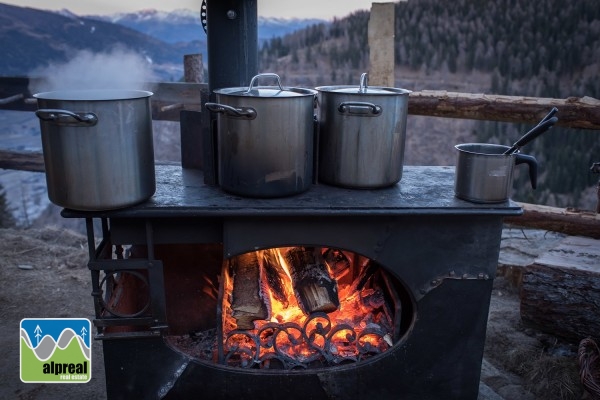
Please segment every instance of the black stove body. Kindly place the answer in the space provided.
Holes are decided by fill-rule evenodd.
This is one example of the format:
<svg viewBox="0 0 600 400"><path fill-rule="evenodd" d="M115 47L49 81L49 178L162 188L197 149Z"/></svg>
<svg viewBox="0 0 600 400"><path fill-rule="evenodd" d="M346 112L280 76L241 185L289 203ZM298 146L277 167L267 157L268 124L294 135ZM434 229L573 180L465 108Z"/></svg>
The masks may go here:
<svg viewBox="0 0 600 400"><path fill-rule="evenodd" d="M521 208L510 201L493 205L472 204L453 197L454 167L405 167L402 181L393 187L375 190L351 190L315 184L307 193L280 199L246 199L226 194L218 188L204 185L202 171L182 169L178 166L157 166L157 192L148 202L127 209L101 212L62 211L65 218L86 218L90 247L90 263L97 318L94 322L103 345L108 399L146 398L285 399L477 399L490 298L498 259L503 218L521 214ZM217 246L223 259L258 249L295 245L326 246L352 251L375 261L400 282L407 291L410 303L409 325L402 337L391 349L371 359L355 364L297 371L249 370L224 366L196 359L168 345L166 338L171 333L214 324L214 316L190 317L200 308L213 309L198 288L190 291L180 288L200 279L189 278L202 271L202 262L186 261L168 262L162 259L160 248L180 245ZM144 291L147 300L141 311L123 315L106 313L106 278L120 271L136 271L145 273L143 288L118 293L121 298L140 296ZM142 244L147 251L141 258L121 257L122 246ZM99 246L95 246L94 221L102 221L103 239ZM195 250L191 259L200 260L205 256Z"/></svg>

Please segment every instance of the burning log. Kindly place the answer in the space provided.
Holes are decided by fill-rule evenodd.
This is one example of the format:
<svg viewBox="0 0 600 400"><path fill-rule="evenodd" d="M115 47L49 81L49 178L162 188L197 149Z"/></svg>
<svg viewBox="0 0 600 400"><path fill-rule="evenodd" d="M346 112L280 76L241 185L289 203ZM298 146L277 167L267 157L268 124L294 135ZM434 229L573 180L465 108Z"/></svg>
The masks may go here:
<svg viewBox="0 0 600 400"><path fill-rule="evenodd" d="M329 248L323 254L325 261L329 267L334 277L340 286L346 284L350 284L354 280L352 264L347 256L340 250Z"/></svg>
<svg viewBox="0 0 600 400"><path fill-rule="evenodd" d="M284 308L287 308L289 304L289 298L291 294L287 289L286 283L284 280L287 275L286 274L278 260L272 255L274 254L265 252L263 255L263 267L264 277L263 281L268 285L274 298L282 304Z"/></svg>
<svg viewBox="0 0 600 400"><path fill-rule="evenodd" d="M359 291L363 290L363 288L368 287L367 283L371 280L378 269L378 267L375 263L369 262L361 269L360 274L355 281L354 286L354 290Z"/></svg>
<svg viewBox="0 0 600 400"><path fill-rule="evenodd" d="M339 307L339 303L337 283L330 275L320 252L312 248L306 248L298 247L289 251L286 256L290 269L294 289L300 308L307 314L319 311L328 313L334 311Z"/></svg>
<svg viewBox="0 0 600 400"><path fill-rule="evenodd" d="M259 279L260 270L256 252L251 252L235 257L232 262L233 272L233 278L232 301L231 305L232 315L236 321L238 329L254 329L253 321L267 319L268 315L268 310L267 305L261 292Z"/></svg>

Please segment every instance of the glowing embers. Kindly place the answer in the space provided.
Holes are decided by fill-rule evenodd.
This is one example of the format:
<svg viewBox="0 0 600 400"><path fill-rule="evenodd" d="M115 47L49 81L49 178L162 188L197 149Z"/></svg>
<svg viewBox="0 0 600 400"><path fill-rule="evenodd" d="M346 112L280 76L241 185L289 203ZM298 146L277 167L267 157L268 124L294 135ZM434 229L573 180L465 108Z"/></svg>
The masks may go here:
<svg viewBox="0 0 600 400"><path fill-rule="evenodd" d="M262 250L237 256L225 263L223 274L221 326L218 333L218 360L221 364L245 368L300 369L325 367L360 361L387 350L399 339L400 331L401 304L396 291L384 269L371 260L353 253L327 248L293 247Z"/></svg>

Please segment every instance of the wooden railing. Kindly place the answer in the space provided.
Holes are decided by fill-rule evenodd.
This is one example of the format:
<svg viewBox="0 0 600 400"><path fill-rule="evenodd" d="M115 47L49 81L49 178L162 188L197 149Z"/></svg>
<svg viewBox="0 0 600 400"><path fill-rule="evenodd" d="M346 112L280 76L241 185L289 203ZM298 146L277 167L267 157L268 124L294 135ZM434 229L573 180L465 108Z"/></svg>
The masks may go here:
<svg viewBox="0 0 600 400"><path fill-rule="evenodd" d="M557 125L572 128L596 130L600 131L600 100L588 97L573 97L562 99L447 92L443 91L423 91L410 93L408 115L432 116L437 117L536 124L552 107L558 107L560 117ZM154 93L151 99L153 120L180 121L181 111L189 111L202 112L202 106L208 97L208 86L203 83L141 83L140 87L147 88ZM30 83L37 83L27 78L0 78L0 110L36 111L37 101L29 91ZM0 149L0 168L33 171L44 171L43 162L40 158L40 153L11 151Z"/></svg>
<svg viewBox="0 0 600 400"><path fill-rule="evenodd" d="M574 97L563 99L460 93L441 91L412 92L409 99L408 114L437 117L536 124L553 106L558 108L560 117L557 125L572 128L596 130L600 133L600 100L587 97L580 98ZM525 211L524 216L507 220L508 223L562 232L567 234L587 236L600 239L600 214L587 211L564 209L528 204L522 204ZM154 93L151 99L152 109L152 119L178 122L182 111L202 112L202 106L209 96L207 84L185 83L140 84ZM36 111L36 102L28 88L30 82L28 78L0 78L0 110ZM44 172L42 152L25 152L0 149L0 168Z"/></svg>
<svg viewBox="0 0 600 400"><path fill-rule="evenodd" d="M438 117L536 124L553 106L558 107L560 116L557 126L583 129L600 130L600 100L589 97L571 97L563 99L449 92L445 91L422 91L411 93L408 111L409 115L433 116ZM152 117L156 120L179 121L180 110L202 111L202 104L208 96L208 88L206 83L140 83L140 87L147 88L153 92L152 101ZM0 110L36 111L36 102L29 90L30 83L36 83L28 78L0 77Z"/></svg>

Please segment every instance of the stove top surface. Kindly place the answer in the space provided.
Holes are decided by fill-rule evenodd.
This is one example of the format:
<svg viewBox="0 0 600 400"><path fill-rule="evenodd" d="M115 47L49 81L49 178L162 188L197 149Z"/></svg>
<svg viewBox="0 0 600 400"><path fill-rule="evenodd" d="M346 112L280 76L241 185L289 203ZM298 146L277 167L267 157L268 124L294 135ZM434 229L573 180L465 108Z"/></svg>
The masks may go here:
<svg viewBox="0 0 600 400"><path fill-rule="evenodd" d="M390 215L421 214L496 214L510 216L523 214L521 207L512 201L493 204L477 204L459 199L454 196L454 166L404 166L402 179L399 183L390 187L377 189L348 189L322 184L312 185L309 190L303 193L287 197L266 199L242 197L226 193L221 188L204 184L203 171L192 169L184 169L179 165L156 165L156 192L149 200L138 205L118 210L85 212L65 209L61 214L65 217L136 217L155 216L160 213L166 216L234 216L267 214L272 215L300 216L305 215Z"/></svg>

